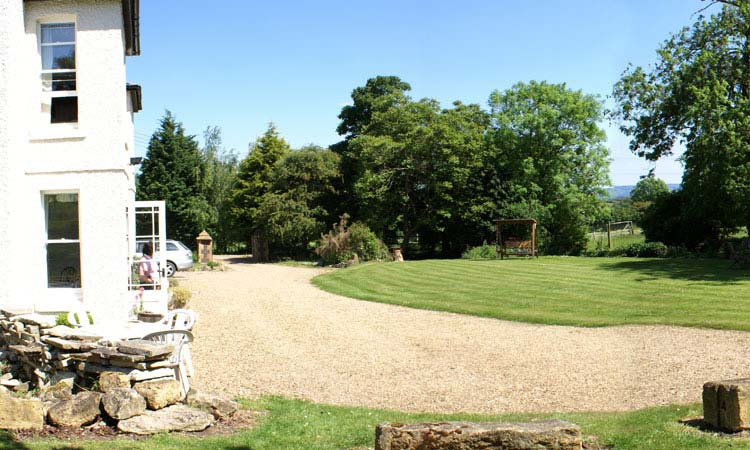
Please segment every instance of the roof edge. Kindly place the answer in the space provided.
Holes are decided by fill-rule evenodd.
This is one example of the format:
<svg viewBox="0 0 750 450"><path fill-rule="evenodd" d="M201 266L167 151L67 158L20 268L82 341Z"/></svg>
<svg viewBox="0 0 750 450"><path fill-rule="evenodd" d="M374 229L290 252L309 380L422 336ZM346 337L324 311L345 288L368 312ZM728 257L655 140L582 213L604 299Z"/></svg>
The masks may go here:
<svg viewBox="0 0 750 450"><path fill-rule="evenodd" d="M123 26L125 38L125 54L128 56L133 56L140 55L140 36L139 13L139 0L121 0L122 6ZM40 1L38 0L23 0L26 1Z"/></svg>
<svg viewBox="0 0 750 450"><path fill-rule="evenodd" d="M133 111L132 112L136 113L142 110L142 89L140 85L127 83L126 90L131 99L131 103Z"/></svg>

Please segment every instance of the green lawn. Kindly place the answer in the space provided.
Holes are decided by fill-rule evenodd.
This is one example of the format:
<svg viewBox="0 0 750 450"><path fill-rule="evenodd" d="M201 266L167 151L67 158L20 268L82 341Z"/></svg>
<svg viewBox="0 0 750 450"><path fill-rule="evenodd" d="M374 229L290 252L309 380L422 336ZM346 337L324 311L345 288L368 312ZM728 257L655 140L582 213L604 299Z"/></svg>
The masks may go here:
<svg viewBox="0 0 750 450"><path fill-rule="evenodd" d="M662 324L727 329L750 330L750 269L733 270L727 260L552 257L543 257L536 259L508 259L501 261L461 260L430 260L399 263L371 263L334 271L314 278L313 283L327 291L359 299L436 310L525 322L587 326L603 326L627 324Z"/></svg>
<svg viewBox="0 0 750 450"><path fill-rule="evenodd" d="M283 450L287 449L314 450L364 449L373 447L375 425L380 422L412 422L458 420L482 421L523 420L558 418L579 424L585 436L596 436L599 444L614 449L663 450L674 449L750 449L750 440L721 437L679 424L679 419L700 414L700 405L662 407L627 413L590 413L487 416L467 414L448 415L428 414L410 414L391 411L321 405L297 400L269 397L256 402L245 402L249 406L269 411L258 428L222 437L201 438L164 435L142 440L75 441L71 442L49 439L15 442L6 434L0 434L0 449L28 450L47 449L113 450L120 449L152 449L159 450L174 449Z"/></svg>

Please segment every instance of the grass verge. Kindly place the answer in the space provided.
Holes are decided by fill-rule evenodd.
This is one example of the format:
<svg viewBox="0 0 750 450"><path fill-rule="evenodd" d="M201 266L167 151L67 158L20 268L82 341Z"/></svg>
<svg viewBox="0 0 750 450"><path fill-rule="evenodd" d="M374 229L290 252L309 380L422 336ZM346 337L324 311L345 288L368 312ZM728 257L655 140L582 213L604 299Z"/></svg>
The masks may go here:
<svg viewBox="0 0 750 450"><path fill-rule="evenodd" d="M352 298L419 308L525 322L582 326L606 326L630 324L662 324L723 329L750 330L750 269L731 269L729 261L704 259L593 258L569 257L542 257L537 259L475 260L430 260L399 263L371 263L322 274L313 279L313 283L324 290Z"/></svg>
<svg viewBox="0 0 750 450"><path fill-rule="evenodd" d="M247 402L249 407L266 409L269 413L257 428L222 437L198 438L183 436L161 435L142 440L119 440L67 442L49 439L15 442L6 434L0 435L0 449L28 450L49 449L113 450L118 449L178 449L183 450L204 449L254 450L277 449L301 449L316 450L365 449L373 447L375 424L382 422L412 422L458 420L481 421L531 420L546 418L558 418L571 421L581 426L589 441L595 440L605 448L650 450L685 449L750 449L750 440L723 437L712 433L707 433L679 424L678 419L701 413L698 405L662 407L633 412L617 413L602 413L498 415L494 416L466 414L443 415L439 414L413 414L381 410L323 405L276 397L268 397L255 402Z"/></svg>

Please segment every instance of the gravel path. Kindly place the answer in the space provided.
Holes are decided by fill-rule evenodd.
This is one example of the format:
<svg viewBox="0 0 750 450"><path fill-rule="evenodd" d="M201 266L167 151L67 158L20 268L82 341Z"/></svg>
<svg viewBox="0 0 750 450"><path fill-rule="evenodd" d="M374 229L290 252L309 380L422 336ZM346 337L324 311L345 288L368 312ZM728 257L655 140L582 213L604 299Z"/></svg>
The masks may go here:
<svg viewBox="0 0 750 450"><path fill-rule="evenodd" d="M195 342L191 348L197 373L193 384L200 387L246 397L272 394L309 399L316 402L415 411L447 412L466 411L492 413L530 411L627 410L663 404L700 401L701 385L708 380L750 376L750 333L657 326L626 326L602 328L533 325L406 308L354 300L323 292L311 285L309 280L323 269L250 264L234 261L226 272L187 273L181 285L194 291L191 307L200 313Z"/></svg>

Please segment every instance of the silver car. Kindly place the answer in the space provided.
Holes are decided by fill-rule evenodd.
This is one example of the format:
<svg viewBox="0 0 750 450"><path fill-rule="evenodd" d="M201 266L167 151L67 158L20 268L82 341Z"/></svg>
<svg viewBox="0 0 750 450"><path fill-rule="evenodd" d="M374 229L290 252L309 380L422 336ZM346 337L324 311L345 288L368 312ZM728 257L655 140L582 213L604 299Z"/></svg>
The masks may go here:
<svg viewBox="0 0 750 450"><path fill-rule="evenodd" d="M193 255L191 250L186 245L179 241L173 240L166 240L166 250L165 254L166 260L165 272L167 277L173 276L176 271L189 269L193 267ZM136 256L141 257L143 245L148 241L138 241L136 244ZM158 242L156 250L158 251Z"/></svg>

